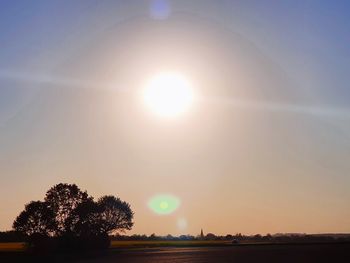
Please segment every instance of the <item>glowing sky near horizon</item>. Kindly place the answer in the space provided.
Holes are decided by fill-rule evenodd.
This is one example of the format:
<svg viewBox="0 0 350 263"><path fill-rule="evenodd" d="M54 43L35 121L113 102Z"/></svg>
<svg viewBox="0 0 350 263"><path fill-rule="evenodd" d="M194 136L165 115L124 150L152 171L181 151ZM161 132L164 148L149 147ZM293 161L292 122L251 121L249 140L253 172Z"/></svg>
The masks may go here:
<svg viewBox="0 0 350 263"><path fill-rule="evenodd" d="M0 200L0 230L10 229L13 220L27 202L40 199L49 187L60 182L75 183L95 197L106 194L113 194L130 203L135 213L135 226L130 233L185 234L198 234L200 230L221 234L231 233L322 232L349 232L350 171L350 88L350 45L350 3L343 1L225 1L150 0L138 1L16 1L0 2ZM173 89L162 94L164 83L172 83ZM154 81L147 96L143 93L150 79ZM164 77L164 72L175 72L183 77ZM181 98L174 104L165 95Z"/></svg>

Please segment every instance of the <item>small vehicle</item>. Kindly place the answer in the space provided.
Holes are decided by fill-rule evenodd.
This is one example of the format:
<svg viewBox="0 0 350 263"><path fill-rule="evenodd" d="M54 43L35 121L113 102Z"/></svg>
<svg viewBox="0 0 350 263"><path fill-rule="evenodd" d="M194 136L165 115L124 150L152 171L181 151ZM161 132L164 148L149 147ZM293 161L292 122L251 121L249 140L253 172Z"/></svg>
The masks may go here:
<svg viewBox="0 0 350 263"><path fill-rule="evenodd" d="M231 242L231 244L239 244L239 241L237 239L233 239Z"/></svg>

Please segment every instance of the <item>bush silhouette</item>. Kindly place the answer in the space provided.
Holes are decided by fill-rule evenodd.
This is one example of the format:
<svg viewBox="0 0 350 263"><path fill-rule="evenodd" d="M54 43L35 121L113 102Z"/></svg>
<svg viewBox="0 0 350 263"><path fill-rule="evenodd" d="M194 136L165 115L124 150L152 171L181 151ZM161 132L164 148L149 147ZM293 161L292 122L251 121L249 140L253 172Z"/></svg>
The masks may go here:
<svg viewBox="0 0 350 263"><path fill-rule="evenodd" d="M63 184L61 183L54 186L47 191L44 201L33 201L24 206L25 208L14 221L13 226L14 230L25 235L29 244L33 247L48 248L54 247L75 249L80 248L106 248L110 245L109 234L120 232L131 229L133 225L133 213L129 204L113 196L103 196L96 202L87 193L82 191L74 184Z"/></svg>

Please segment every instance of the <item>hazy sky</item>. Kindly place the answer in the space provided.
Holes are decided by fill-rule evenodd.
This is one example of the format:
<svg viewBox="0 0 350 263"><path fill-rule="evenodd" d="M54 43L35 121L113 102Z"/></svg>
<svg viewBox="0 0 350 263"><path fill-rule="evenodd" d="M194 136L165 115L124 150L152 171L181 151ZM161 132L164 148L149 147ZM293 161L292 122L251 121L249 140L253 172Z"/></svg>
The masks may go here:
<svg viewBox="0 0 350 263"><path fill-rule="evenodd" d="M201 229L219 234L234 233L319 232L350 232L350 87L350 1L297 0L283 1L216 1L212 0L136 1L13 1L0 1L0 230L10 229L14 219L29 201L42 199L49 187L59 182L75 183L95 197L111 193L129 202L135 212L135 226L130 233L185 234L198 234ZM157 73L171 70L179 72L188 78L198 99L187 112L174 118L162 118L153 114L143 103L141 94L147 79ZM169 215L158 215L147 206L149 199L160 194L171 194L179 203L178 209Z"/></svg>

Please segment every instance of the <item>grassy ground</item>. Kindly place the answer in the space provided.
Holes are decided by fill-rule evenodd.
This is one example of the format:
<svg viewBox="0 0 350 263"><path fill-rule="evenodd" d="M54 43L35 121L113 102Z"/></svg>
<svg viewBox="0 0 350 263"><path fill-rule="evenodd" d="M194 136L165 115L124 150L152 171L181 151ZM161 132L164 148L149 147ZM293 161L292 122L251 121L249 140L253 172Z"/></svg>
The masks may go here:
<svg viewBox="0 0 350 263"><path fill-rule="evenodd" d="M204 247L219 246L223 246L230 245L230 242L224 241L111 241L111 248L120 248L124 249L131 248L142 248L163 247ZM15 242L10 243L0 243L0 252L25 251L25 243Z"/></svg>
<svg viewBox="0 0 350 263"><path fill-rule="evenodd" d="M232 246L232 243L228 241L164 241L111 241L111 245L110 248L115 249L132 249L147 248L170 247L219 247ZM26 243L15 242L9 243L0 243L0 252L20 252L26 251ZM248 242L250 243L241 243L233 246L263 246L276 245L281 246L288 245L296 245L300 246L304 244L284 243L279 244L267 243L254 243Z"/></svg>
<svg viewBox="0 0 350 263"><path fill-rule="evenodd" d="M11 242L7 243L0 243L0 252L3 251L24 251L25 249L25 243L15 242Z"/></svg>
<svg viewBox="0 0 350 263"><path fill-rule="evenodd" d="M111 248L128 248L149 247L199 247L218 246L223 246L231 244L229 243L231 242L223 241L112 241L111 244Z"/></svg>
<svg viewBox="0 0 350 263"><path fill-rule="evenodd" d="M128 246L124 249L112 249L104 251L87 251L76 253L67 252L51 253L33 253L22 251L0 252L0 263L32 262L59 263L63 262L90 263L152 263L156 262L169 263L179 262L184 263L204 263L239 262L254 263L258 262L279 263L281 262L286 263L311 263L328 262L335 263L342 262L346 263L350 262L350 243L339 244L335 243L325 244L297 244L291 245L285 244L281 245L273 244L257 245L252 244L228 246L203 247L189 247L137 248L131 247L136 243L130 243L121 242ZM18 247L18 245L13 244L1 245L4 247ZM151 245L158 245L157 241L152 241Z"/></svg>

